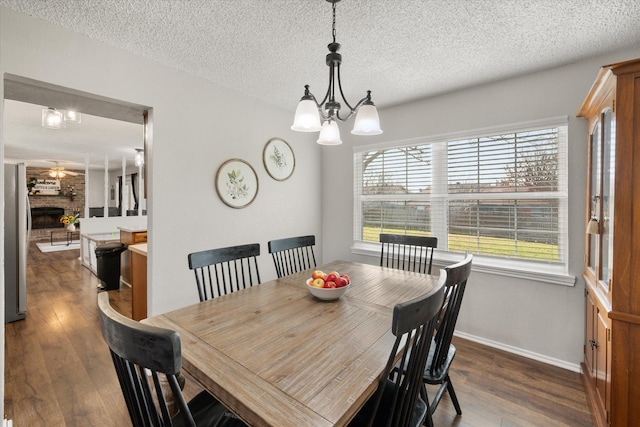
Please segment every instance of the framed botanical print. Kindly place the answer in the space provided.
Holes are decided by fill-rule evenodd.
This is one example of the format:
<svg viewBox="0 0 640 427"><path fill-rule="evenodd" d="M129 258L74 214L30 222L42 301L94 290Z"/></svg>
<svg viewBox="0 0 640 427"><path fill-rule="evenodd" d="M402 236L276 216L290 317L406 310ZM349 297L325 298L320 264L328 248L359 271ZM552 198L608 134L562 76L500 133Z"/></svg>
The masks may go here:
<svg viewBox="0 0 640 427"><path fill-rule="evenodd" d="M251 165L245 161L240 159L231 159L224 162L219 168L216 174L215 182L218 195L225 204L233 208L243 208L251 204L257 195L259 184L257 174Z"/></svg>
<svg viewBox="0 0 640 427"><path fill-rule="evenodd" d="M274 179L279 181L283 181L289 178L293 173L295 166L295 157L293 151L287 142L280 138L271 138L266 144L263 151L263 163L268 174Z"/></svg>

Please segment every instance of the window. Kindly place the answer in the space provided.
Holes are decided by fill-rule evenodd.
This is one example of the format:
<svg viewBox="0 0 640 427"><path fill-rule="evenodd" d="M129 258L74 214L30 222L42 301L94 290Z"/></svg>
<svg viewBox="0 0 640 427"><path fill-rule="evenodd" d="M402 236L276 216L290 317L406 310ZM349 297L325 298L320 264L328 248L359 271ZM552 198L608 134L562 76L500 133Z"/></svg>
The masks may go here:
<svg viewBox="0 0 640 427"><path fill-rule="evenodd" d="M417 140L374 147L359 147L354 156L355 223L354 236L356 242L378 242L380 233L431 235L438 237L438 251L469 253L498 260L513 260L524 263L543 263L557 265L566 273L567 253L567 119L562 118L499 129L481 131L441 138Z"/></svg>

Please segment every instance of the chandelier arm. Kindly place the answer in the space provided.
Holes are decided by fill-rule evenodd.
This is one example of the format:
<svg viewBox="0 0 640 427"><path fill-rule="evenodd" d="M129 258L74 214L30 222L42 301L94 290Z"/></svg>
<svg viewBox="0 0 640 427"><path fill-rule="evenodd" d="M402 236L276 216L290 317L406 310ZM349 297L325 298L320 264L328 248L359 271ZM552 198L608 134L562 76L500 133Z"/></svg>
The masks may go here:
<svg viewBox="0 0 640 427"><path fill-rule="evenodd" d="M345 117L341 117L340 115L340 111L338 111L335 115L334 117L338 120L342 122L346 122L354 113L353 111L350 111L348 115Z"/></svg>
<svg viewBox="0 0 640 427"><path fill-rule="evenodd" d="M345 96L341 85L340 70L340 64L338 64L337 67L337 78L340 95L341 95L342 99L347 107L349 108L350 112L348 117L347 118L354 114L355 110L357 106L355 108L350 105Z"/></svg>
<svg viewBox="0 0 640 427"><path fill-rule="evenodd" d="M348 117L343 118L339 116L339 111L337 115L336 113L336 117L340 122L345 122L356 113L359 108L367 101L371 99L369 93L368 95L359 100L357 104L352 108L347 116ZM346 99L343 98L345 102L346 104Z"/></svg>
<svg viewBox="0 0 640 427"><path fill-rule="evenodd" d="M327 120L331 117L329 115L324 112L322 107L320 105L318 108L318 111L320 115L321 119L326 120Z"/></svg>
<svg viewBox="0 0 640 427"><path fill-rule="evenodd" d="M358 110L366 101L370 101L370 94L367 95L360 100L358 102L354 108L353 110L354 112ZM368 92L370 92L369 90Z"/></svg>
<svg viewBox="0 0 640 427"><path fill-rule="evenodd" d="M316 102L318 104L318 108L321 112L326 119L324 112L323 114L322 112L323 108L322 107L328 99L329 99L332 92L331 90L332 88L332 84L334 77L333 72L333 68L329 67L330 70L329 75L329 83L326 94L320 103Z"/></svg>

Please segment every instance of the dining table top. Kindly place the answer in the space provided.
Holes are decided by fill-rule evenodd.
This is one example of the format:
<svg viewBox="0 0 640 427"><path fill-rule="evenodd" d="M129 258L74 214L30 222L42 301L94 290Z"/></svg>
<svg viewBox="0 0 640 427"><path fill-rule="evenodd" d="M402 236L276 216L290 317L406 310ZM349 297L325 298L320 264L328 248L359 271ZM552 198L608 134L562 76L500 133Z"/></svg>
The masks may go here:
<svg viewBox="0 0 640 427"><path fill-rule="evenodd" d="M393 307L397 304L423 295L434 288L439 277L372 265L345 261L334 261L317 267L325 272L336 271L350 276L351 284L342 297L332 301L323 301L311 296L306 283L313 269L307 270L147 319L145 323L178 331L181 339L183 368L214 396L250 426L341 426L347 424L375 391L395 340L391 330Z"/></svg>

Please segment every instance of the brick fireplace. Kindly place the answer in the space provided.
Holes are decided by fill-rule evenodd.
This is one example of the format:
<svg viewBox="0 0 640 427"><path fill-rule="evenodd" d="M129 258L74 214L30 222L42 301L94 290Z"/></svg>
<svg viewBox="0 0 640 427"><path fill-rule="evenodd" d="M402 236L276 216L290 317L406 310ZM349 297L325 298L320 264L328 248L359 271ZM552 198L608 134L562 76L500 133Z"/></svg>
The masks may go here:
<svg viewBox="0 0 640 427"><path fill-rule="evenodd" d="M83 212L85 203L85 180L84 171L75 170L81 174L74 176L68 175L60 180L60 194L38 194L30 195L29 199L31 207L32 219L31 241L46 241L50 239L50 232L64 226L59 220L62 215L75 215ZM27 183L34 179L42 179L47 177L48 168L27 167Z"/></svg>

